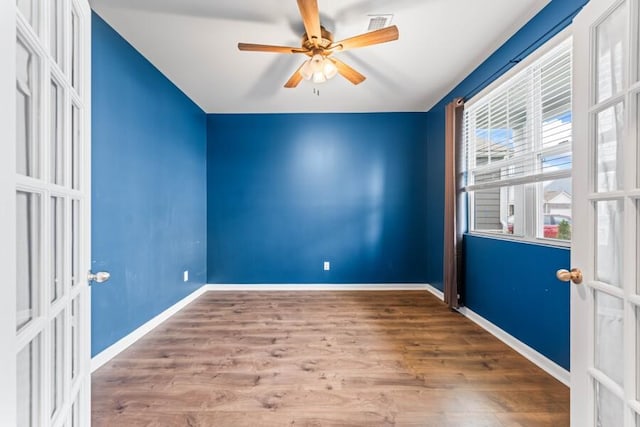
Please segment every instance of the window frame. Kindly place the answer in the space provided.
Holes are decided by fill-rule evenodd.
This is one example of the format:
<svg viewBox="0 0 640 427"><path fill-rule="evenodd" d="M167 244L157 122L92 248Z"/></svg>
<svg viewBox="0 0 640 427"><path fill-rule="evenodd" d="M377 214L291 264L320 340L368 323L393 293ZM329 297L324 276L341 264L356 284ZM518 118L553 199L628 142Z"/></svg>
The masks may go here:
<svg viewBox="0 0 640 427"><path fill-rule="evenodd" d="M521 177L508 178L497 183L466 184L470 175L494 172L499 172L505 168L521 165L524 156L499 160L485 165L475 166L475 146L471 146L465 156L473 152L473 167L469 166L464 158L463 182L467 185L462 189L466 194L467 218L468 224L467 233L475 236L547 246L571 248L571 241L544 237L544 225L538 228L538 224L544 224L544 214L542 206L543 195L542 184L547 181L572 178L572 168L543 173L539 170ZM479 190L510 188L512 187L523 193L519 197L523 198L523 215L519 218L514 218L514 227L524 230L521 235L478 230L474 230L475 218L475 192ZM514 83L526 70L552 51L565 43L572 45L572 30L570 26L549 40L505 73L472 97L465 105L465 111L486 101L487 97L501 92ZM527 153L528 160L538 168L543 158L569 153L573 156L572 139L568 150L565 144L544 148L541 128L531 133L533 137L531 152ZM527 100L527 116L535 114L533 104L540 105L535 99ZM526 126L541 127L542 121L536 121ZM535 78L527 77L535 82Z"/></svg>

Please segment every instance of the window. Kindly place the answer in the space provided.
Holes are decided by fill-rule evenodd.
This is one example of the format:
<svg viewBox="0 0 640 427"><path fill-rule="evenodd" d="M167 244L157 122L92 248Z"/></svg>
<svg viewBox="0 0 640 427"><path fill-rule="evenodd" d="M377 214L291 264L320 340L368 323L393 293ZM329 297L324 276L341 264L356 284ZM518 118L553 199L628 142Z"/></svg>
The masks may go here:
<svg viewBox="0 0 640 427"><path fill-rule="evenodd" d="M572 153L571 140L571 85L572 61L571 40L565 38L560 42L554 40L527 59L527 64L522 64L506 77L466 103L464 121L464 172L465 188L469 196L469 220L471 232L498 234L525 239L552 239L558 242L571 240L571 201L572 197L571 178Z"/></svg>

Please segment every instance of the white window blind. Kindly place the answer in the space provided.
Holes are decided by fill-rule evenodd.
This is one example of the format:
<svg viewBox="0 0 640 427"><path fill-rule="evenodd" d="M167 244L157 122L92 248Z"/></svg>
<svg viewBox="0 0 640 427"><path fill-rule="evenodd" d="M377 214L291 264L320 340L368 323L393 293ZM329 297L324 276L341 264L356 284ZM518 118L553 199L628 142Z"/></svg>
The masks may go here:
<svg viewBox="0 0 640 427"><path fill-rule="evenodd" d="M472 191L566 178L571 176L571 105L572 97L571 66L572 58L570 39L561 43L493 90L477 99L472 99L465 109L464 128L465 182L467 191Z"/></svg>

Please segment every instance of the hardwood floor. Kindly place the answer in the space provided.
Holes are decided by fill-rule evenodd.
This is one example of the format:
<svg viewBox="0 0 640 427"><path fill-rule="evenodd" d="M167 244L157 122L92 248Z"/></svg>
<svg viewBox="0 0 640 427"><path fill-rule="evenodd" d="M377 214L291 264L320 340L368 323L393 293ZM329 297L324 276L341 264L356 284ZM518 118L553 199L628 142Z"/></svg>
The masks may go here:
<svg viewBox="0 0 640 427"><path fill-rule="evenodd" d="M373 292L208 292L94 373L92 388L92 420L94 426L524 426L569 426L569 389L466 318L449 310L432 295L421 291L382 291Z"/></svg>

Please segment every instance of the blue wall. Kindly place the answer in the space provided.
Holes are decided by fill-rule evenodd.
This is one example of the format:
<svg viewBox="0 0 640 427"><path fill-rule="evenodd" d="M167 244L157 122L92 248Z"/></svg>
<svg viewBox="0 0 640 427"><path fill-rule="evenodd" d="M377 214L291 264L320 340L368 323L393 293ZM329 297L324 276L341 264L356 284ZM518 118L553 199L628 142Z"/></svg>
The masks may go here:
<svg viewBox="0 0 640 427"><path fill-rule="evenodd" d="M558 283L554 277L556 269L568 265L568 250L520 243L500 242L493 239L466 236L466 305L471 309L562 366L568 369L569 353L569 297L568 286ZM428 282L442 290L443 286L444 149L445 105L457 96L469 99L567 26L587 0L552 0L547 6L428 112L428 146L427 165L429 185L428 198L433 208L428 211L428 234L431 238L428 250ZM510 265L522 265L523 260L536 260L524 266L526 274L514 281ZM538 323L532 327L530 320L523 323L523 319L532 319ZM506 301L520 310L505 306ZM558 291L558 287L567 289Z"/></svg>
<svg viewBox="0 0 640 427"><path fill-rule="evenodd" d="M425 195L429 184L426 167L426 113L394 114L304 114L208 115L208 278L210 283L385 283L424 282L426 278L427 215L430 205ZM324 260L332 262L328 273L322 269Z"/></svg>
<svg viewBox="0 0 640 427"><path fill-rule="evenodd" d="M92 355L98 353L205 283L206 273L206 115L179 90L99 17L94 14L92 20L92 137L92 267L94 271L107 270L113 275L110 282L92 286ZM190 282L183 283L183 270L190 270Z"/></svg>
<svg viewBox="0 0 640 427"><path fill-rule="evenodd" d="M553 247L466 235L465 240L466 256L466 268L465 272L468 282L465 294L466 305L496 325L565 368L569 368L569 355L570 325L569 310L570 286L555 279L555 271L559 268L570 265L570 250L566 248Z"/></svg>

